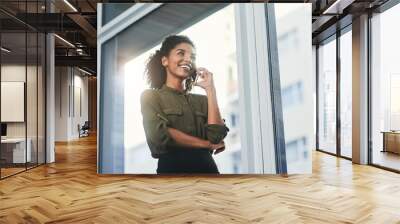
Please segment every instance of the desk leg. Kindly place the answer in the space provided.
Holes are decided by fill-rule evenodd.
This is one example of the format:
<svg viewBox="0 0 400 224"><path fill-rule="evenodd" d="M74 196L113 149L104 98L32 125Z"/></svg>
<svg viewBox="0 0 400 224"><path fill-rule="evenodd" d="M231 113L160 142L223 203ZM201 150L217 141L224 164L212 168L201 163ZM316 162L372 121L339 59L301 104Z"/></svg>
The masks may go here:
<svg viewBox="0 0 400 224"><path fill-rule="evenodd" d="M386 134L385 133L381 133L383 134L383 150L380 152L386 152Z"/></svg>

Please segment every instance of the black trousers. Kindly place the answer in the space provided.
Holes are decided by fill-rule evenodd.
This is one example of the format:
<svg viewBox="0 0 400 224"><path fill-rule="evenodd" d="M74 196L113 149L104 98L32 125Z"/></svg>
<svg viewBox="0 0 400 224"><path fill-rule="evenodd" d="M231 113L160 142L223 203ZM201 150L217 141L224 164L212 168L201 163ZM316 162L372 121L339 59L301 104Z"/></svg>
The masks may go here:
<svg viewBox="0 0 400 224"><path fill-rule="evenodd" d="M219 174L218 169L210 151L206 149L170 149L169 152L160 156L158 162L157 174L212 174Z"/></svg>

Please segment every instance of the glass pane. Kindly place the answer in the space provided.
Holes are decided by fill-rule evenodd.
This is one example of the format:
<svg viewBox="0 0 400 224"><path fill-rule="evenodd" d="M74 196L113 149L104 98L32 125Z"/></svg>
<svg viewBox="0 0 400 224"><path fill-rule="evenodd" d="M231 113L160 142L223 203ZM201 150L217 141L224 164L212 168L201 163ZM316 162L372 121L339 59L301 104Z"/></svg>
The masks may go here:
<svg viewBox="0 0 400 224"><path fill-rule="evenodd" d="M133 5L135 4L133 3L120 3L116 4L102 4L103 9L102 16L102 24L103 26L122 13Z"/></svg>
<svg viewBox="0 0 400 224"><path fill-rule="evenodd" d="M274 4L275 9L278 46L279 66L281 90L286 148L286 154L288 173L311 173L311 149L315 147L314 128L313 122L314 104L313 95L315 91L314 78L312 71L312 62L311 35L311 25L309 24L311 13L311 8L310 4ZM301 113L301 119L298 117Z"/></svg>
<svg viewBox="0 0 400 224"><path fill-rule="evenodd" d="M241 148L239 127L240 121L239 114L238 90L236 64L236 47L234 13L234 7L231 5L213 14L183 31L180 34L188 36L194 43L196 47L196 63L198 67L204 66L215 74L214 78L217 88L217 95L219 107L221 114L230 130L224 141L226 146L226 150L219 154L213 156L220 173L241 173ZM125 144L125 173L156 173L157 165L157 160L151 157L150 150L147 145L142 124L142 117L140 109L140 96L143 91L148 88L143 76L146 60L161 46L159 45L131 61L125 64L125 90L124 94L125 98L124 120ZM196 86L191 92L205 95L205 91ZM210 49L216 52L222 52L218 54L210 54ZM209 32L219 34L217 35L208 35ZM132 83L135 83L135 88L131 88Z"/></svg>
<svg viewBox="0 0 400 224"><path fill-rule="evenodd" d="M21 32L22 33L1 33L1 40L1 114L2 134L1 145L2 177L8 176L15 173L25 170L25 161L30 161L31 155L30 148L26 149L26 134L25 111L26 72L26 34Z"/></svg>
<svg viewBox="0 0 400 224"><path fill-rule="evenodd" d="M351 158L352 156L352 34L351 30L344 34L340 38L340 86L340 103L341 137L341 155Z"/></svg>
<svg viewBox="0 0 400 224"><path fill-rule="evenodd" d="M27 80L26 84L27 88L26 100L27 108L26 106L27 116L27 137L28 149L30 148L31 154L28 153L29 158L27 164L28 168L32 167L37 165L37 133L38 129L37 120L38 113L37 112L38 109L37 104L37 97L38 91L37 86L38 66L37 68L38 60L37 56L38 52L37 45L38 47L38 36L36 32L27 32L27 54L28 52L27 59Z"/></svg>
<svg viewBox="0 0 400 224"><path fill-rule="evenodd" d="M214 80L217 92L218 103L222 118L224 118L226 124L230 130L227 136L224 140L226 149L224 152L213 156L216 163L221 174L234 174L241 173L241 142L240 137L239 96L237 67L236 56L236 41L234 9L234 5L232 4L211 15L180 33L189 37L196 44L196 63L198 67L205 67L214 73ZM192 93L205 94L204 90L199 87L195 87ZM208 35L209 32L217 34L218 35ZM219 53L210 53L210 48L214 52Z"/></svg>
<svg viewBox="0 0 400 224"><path fill-rule="evenodd" d="M27 74L26 87L27 91L26 96L26 114L27 122L26 120L27 130L27 148L30 152L28 160L27 165L28 169L37 165L38 155L37 138L38 126L37 121L38 123L38 106L37 108L38 100L38 91L37 87L38 73L38 33L34 30L27 29ZM39 12L39 7L38 2L27 2L26 12L30 14ZM29 17L29 19L35 20L39 17ZM37 21L32 21L32 23L37 23Z"/></svg>
<svg viewBox="0 0 400 224"><path fill-rule="evenodd" d="M336 154L336 40L334 36L332 40L325 44L320 45L318 49L318 61L319 67L318 76L318 110L319 114L318 133L319 138L318 141L319 145L319 149Z"/></svg>
<svg viewBox="0 0 400 224"><path fill-rule="evenodd" d="M101 46L102 47L101 70L105 76L101 76L101 81L100 86L101 90L99 110L99 120L101 127L106 127L99 131L99 149L100 153L99 158L99 173L124 173L124 167L123 146L124 140L123 128L124 120L124 109L123 105L124 101L124 77L121 73L122 68L117 68L117 39L113 38Z"/></svg>
<svg viewBox="0 0 400 224"><path fill-rule="evenodd" d="M371 82L372 88L372 145L373 153L372 155L373 163L393 169L400 170L400 106L399 102L400 90L400 66L398 54L400 51L400 33L392 27L397 27L400 20L400 5L397 5L392 8L380 14L375 15L372 19L372 53L372 78Z"/></svg>

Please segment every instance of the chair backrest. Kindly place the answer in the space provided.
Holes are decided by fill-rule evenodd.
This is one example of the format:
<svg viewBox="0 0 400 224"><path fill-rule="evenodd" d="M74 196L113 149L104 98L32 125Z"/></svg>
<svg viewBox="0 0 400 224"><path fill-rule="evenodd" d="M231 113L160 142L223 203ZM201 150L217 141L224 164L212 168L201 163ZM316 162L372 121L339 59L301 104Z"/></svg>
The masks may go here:
<svg viewBox="0 0 400 224"><path fill-rule="evenodd" d="M82 128L89 128L90 126L90 125L89 121L85 121L84 126L83 124Z"/></svg>

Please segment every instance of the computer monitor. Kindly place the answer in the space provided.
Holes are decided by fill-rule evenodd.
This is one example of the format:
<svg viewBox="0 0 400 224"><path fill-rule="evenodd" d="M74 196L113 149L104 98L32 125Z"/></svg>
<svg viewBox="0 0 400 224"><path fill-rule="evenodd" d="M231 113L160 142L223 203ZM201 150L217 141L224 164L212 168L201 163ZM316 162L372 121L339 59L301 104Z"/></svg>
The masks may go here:
<svg viewBox="0 0 400 224"><path fill-rule="evenodd" d="M3 136L7 136L7 124L5 123L1 123L1 134L2 138Z"/></svg>

